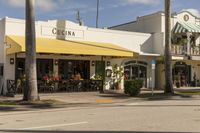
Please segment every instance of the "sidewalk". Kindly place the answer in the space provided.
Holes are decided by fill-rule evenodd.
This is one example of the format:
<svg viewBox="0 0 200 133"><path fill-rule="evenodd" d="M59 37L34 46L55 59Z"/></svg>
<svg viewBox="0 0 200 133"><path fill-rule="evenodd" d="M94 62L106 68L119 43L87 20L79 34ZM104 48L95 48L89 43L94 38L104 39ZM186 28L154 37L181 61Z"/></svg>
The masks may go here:
<svg viewBox="0 0 200 133"><path fill-rule="evenodd" d="M130 97L122 92L123 91L105 91L105 93L93 92L84 92L66 93L43 93L39 94L40 98L40 100L53 100L60 101L64 103L72 104L74 103L79 104L77 103L81 104L86 103L84 104L98 103L98 101L102 101L104 103L103 101L106 100L104 101L108 100L110 102L121 102L125 101L129 99L138 99L136 98ZM15 95L15 97L0 97L0 101L11 100L21 100L23 96L23 95L19 94L21 95Z"/></svg>
<svg viewBox="0 0 200 133"><path fill-rule="evenodd" d="M130 97L122 92L123 91L105 91L105 93L101 94L98 92L90 92L70 93L54 93L40 94L41 103L37 103L29 104L24 103L15 105L0 105L0 112L3 111L28 111L46 109L66 108L71 107L86 107L104 105L114 105L126 103L130 103L142 101L153 101L174 100L185 100L200 99L200 96L193 96L173 95L174 96L163 94L163 91L159 91L159 90L154 91L154 95L151 94L153 93L149 90L143 90L140 96L136 97ZM17 95L14 97L0 97L0 102L3 101L19 101L21 100L23 95Z"/></svg>
<svg viewBox="0 0 200 133"><path fill-rule="evenodd" d="M200 92L200 87L182 87L180 88L176 88L173 90L180 92L189 92L193 93L194 92Z"/></svg>
<svg viewBox="0 0 200 133"><path fill-rule="evenodd" d="M78 92L74 93L53 93L39 94L40 96L40 100L43 102L30 103L26 104L26 101L24 104L22 100L23 95L17 95L14 97L0 97L0 102L3 101L16 101L16 102L20 101L20 104L14 105L10 104L6 105L0 105L0 112L17 111L31 111L49 109L53 109L70 108L74 108L95 106L104 105L108 105L116 103L126 102L127 100L136 99L138 98L129 97L121 92L106 92L103 94L98 93L100 92L84 92L76 93Z"/></svg>

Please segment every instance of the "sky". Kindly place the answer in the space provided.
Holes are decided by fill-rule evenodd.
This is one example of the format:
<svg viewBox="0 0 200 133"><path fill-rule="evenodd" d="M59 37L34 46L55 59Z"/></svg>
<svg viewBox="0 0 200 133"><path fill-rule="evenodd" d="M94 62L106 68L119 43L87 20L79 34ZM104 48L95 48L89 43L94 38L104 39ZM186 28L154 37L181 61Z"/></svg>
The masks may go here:
<svg viewBox="0 0 200 133"><path fill-rule="evenodd" d="M164 10L164 0L100 0L99 11L99 27L103 28L104 27L108 27L136 20L137 17ZM36 11L35 9L36 15L36 20L48 20L59 19L63 20L63 19L72 21L77 23L76 16L77 10L79 10L81 18L85 25L92 27L95 27L96 23L96 10L97 0L36 0ZM0 0L0 18L4 18L5 16L17 18L24 19L25 15L25 0ZM199 6L200 4L200 0L172 0L172 12L179 12L185 10L189 11L198 17L200 17L200 10Z"/></svg>

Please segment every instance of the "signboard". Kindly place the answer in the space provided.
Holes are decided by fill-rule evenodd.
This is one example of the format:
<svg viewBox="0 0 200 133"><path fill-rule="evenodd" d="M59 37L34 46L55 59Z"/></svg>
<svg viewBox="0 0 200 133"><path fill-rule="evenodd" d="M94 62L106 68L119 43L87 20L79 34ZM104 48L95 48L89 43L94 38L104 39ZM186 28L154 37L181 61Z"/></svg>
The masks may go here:
<svg viewBox="0 0 200 133"><path fill-rule="evenodd" d="M65 39L70 38L84 38L84 31L82 30L71 29L63 28L51 27L47 27L43 26L41 30L42 33L40 33L44 36L52 36Z"/></svg>

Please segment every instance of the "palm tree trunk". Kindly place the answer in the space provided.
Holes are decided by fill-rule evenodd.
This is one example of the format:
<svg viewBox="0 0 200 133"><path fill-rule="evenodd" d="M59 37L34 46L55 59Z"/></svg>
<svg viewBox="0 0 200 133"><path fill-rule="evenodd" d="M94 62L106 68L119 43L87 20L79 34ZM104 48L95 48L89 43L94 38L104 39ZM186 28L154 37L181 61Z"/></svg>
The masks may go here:
<svg viewBox="0 0 200 133"><path fill-rule="evenodd" d="M174 93L173 91L172 74L172 66L171 61L172 63L171 48L171 0L165 0L165 82L166 80L165 89L165 93L169 93L173 94Z"/></svg>
<svg viewBox="0 0 200 133"><path fill-rule="evenodd" d="M36 58L36 51L35 34L35 17L34 8L35 0L26 0L26 34L25 32L26 40L25 38L26 46L26 56L25 67L26 81L24 91L24 95L23 100L30 101L34 101L39 100L37 85L37 81Z"/></svg>

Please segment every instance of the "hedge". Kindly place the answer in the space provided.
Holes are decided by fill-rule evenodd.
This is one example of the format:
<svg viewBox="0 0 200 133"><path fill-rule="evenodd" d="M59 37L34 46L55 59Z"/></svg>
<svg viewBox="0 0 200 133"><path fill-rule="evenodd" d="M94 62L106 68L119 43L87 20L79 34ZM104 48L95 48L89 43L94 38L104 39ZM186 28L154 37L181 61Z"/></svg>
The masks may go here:
<svg viewBox="0 0 200 133"><path fill-rule="evenodd" d="M141 89L143 86L143 81L141 80L127 80L126 82L125 80L124 86L124 90L125 94L127 94L131 96L136 96L140 94Z"/></svg>

